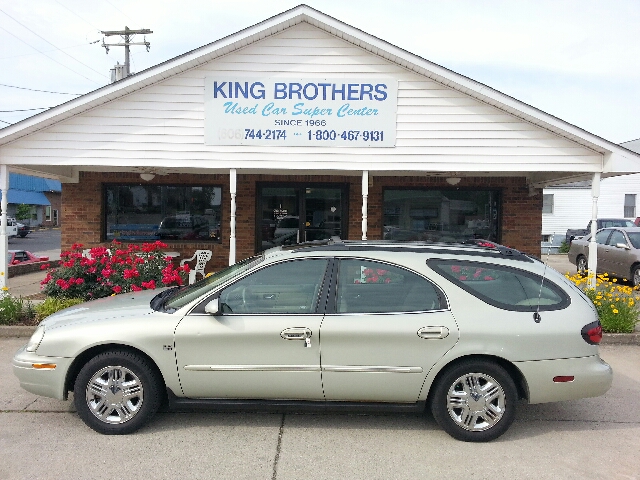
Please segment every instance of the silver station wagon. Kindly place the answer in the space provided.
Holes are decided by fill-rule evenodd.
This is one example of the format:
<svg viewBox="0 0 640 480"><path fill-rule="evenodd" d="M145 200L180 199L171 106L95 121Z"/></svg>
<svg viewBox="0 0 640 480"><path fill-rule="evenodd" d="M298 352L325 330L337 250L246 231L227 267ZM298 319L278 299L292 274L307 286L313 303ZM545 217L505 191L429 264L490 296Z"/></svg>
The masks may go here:
<svg viewBox="0 0 640 480"><path fill-rule="evenodd" d="M166 400L170 408L253 409L316 411L347 409L360 412L384 409L422 412L429 408L439 425L452 436L463 441L489 441L503 434L513 421L519 398L534 404L603 395L612 383L612 370L597 354L603 331L591 302L568 280L539 261L520 252L494 244L462 245L342 241L337 240L270 249L190 286L155 292L141 292L97 300L58 312L43 321L29 341L13 358L13 369L23 388L39 395L65 400L71 390L78 414L88 426L103 434L126 434L143 427Z"/></svg>

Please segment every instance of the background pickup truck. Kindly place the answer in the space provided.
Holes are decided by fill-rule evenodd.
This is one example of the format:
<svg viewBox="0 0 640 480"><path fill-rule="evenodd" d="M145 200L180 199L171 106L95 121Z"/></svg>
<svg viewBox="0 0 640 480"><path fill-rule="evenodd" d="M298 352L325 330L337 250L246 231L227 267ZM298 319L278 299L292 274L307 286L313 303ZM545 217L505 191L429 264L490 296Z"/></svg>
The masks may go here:
<svg viewBox="0 0 640 480"><path fill-rule="evenodd" d="M613 227L634 227L636 226L633 221L625 219L613 218L605 218L597 220L597 226L596 231L602 228ZM575 238L580 237L587 235L591 233L591 227L592 221L589 221L587 228L583 229L568 229L566 233L566 243L570 245L572 240Z"/></svg>

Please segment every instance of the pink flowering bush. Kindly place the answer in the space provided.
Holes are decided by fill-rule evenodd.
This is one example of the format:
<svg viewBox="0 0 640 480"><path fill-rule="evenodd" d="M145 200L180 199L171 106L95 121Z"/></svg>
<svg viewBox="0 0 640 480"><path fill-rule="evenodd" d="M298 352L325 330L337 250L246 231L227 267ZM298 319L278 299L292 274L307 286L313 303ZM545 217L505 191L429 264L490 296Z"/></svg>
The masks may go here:
<svg viewBox="0 0 640 480"><path fill-rule="evenodd" d="M133 292L170 286L183 285L188 276L189 265L174 268L170 258L163 255L161 249L168 246L161 242L125 245L114 240L109 250L105 247L95 247L90 250L88 256L83 256L83 244L74 244L70 251L62 252L60 266L49 270L45 279L41 282L44 293L48 296L58 298L80 298L87 300L109 296L115 294ZM46 264L43 269L50 268Z"/></svg>

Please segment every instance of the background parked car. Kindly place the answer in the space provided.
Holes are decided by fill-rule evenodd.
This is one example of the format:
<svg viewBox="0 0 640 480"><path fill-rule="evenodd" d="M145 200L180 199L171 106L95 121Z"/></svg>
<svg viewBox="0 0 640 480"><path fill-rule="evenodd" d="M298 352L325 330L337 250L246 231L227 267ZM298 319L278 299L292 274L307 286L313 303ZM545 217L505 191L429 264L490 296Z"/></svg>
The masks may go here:
<svg viewBox="0 0 640 480"><path fill-rule="evenodd" d="M8 250L8 265L13 265L46 261L50 260L48 256L38 256L28 251L24 250Z"/></svg>
<svg viewBox="0 0 640 480"><path fill-rule="evenodd" d="M631 280L634 286L640 285L640 228L636 227L605 228L598 231L595 238L597 246L597 273L605 273L621 278ZM589 236L573 239L568 254L569 261L577 266L578 273L586 274L588 266L590 234Z"/></svg>
<svg viewBox="0 0 640 480"><path fill-rule="evenodd" d="M18 232L17 222L14 218L8 217L7 220L7 233L8 237L12 237L17 236Z"/></svg>
<svg viewBox="0 0 640 480"><path fill-rule="evenodd" d="M26 237L31 231L30 225L26 225L18 222L17 224L16 222L17 231L17 235L21 237L22 238Z"/></svg>
<svg viewBox="0 0 640 480"><path fill-rule="evenodd" d="M598 219L596 226L597 230L604 228L615 227L632 227L636 226L633 221L622 218L604 218L602 219ZM576 238L591 234L591 227L592 221L590 221L585 229L568 229L566 233L566 243L569 244Z"/></svg>

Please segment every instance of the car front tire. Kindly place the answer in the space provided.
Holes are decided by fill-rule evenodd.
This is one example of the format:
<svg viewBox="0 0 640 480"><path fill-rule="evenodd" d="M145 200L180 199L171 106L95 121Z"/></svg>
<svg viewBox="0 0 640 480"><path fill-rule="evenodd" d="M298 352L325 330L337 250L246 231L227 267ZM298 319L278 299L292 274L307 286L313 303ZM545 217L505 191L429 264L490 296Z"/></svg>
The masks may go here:
<svg viewBox="0 0 640 480"><path fill-rule="evenodd" d="M436 384L431 403L432 414L439 425L450 435L459 440L469 442L485 442L493 440L505 433L515 418L517 391L513 380L503 368L492 362L485 360L470 360L459 363L448 369Z"/></svg>
<svg viewBox="0 0 640 480"><path fill-rule="evenodd" d="M115 435L132 433L146 424L161 406L161 381L159 375L146 359L132 352L124 351L110 351L98 355L86 363L79 373L74 386L74 402L79 416L92 429L102 434Z"/></svg>

